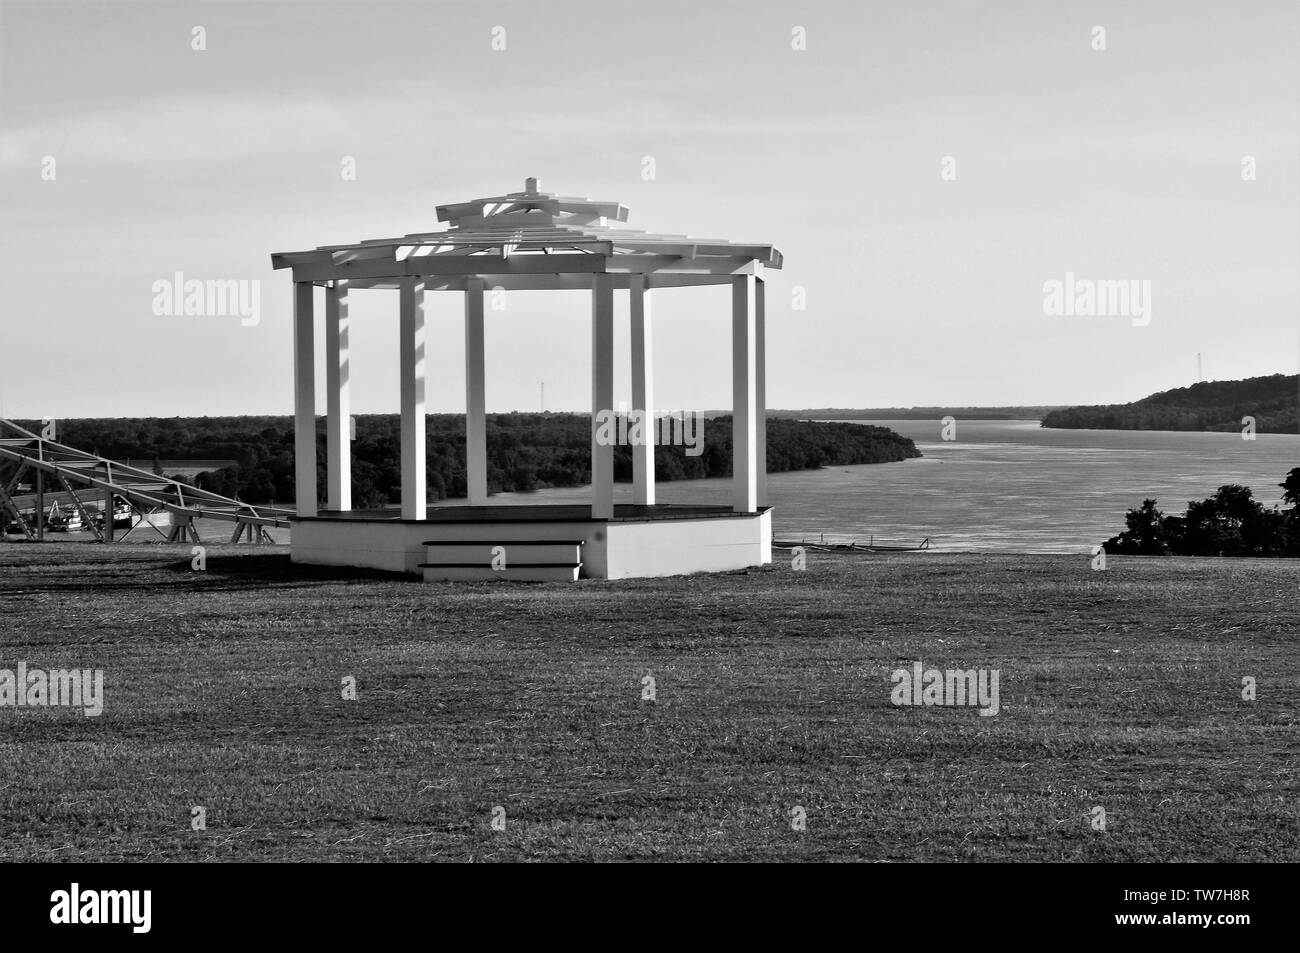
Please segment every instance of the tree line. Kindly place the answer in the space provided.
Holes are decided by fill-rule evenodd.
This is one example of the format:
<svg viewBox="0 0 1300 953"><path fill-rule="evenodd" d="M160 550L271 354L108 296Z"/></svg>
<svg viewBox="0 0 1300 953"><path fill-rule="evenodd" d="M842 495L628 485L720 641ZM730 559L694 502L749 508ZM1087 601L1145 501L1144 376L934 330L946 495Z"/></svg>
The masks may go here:
<svg viewBox="0 0 1300 953"><path fill-rule="evenodd" d="M1300 433L1300 376L1277 374L1236 381L1204 382L1159 393L1129 404L1070 407L1051 411L1042 418L1041 426L1052 428L1197 431L1243 431L1245 418L1252 418L1256 433Z"/></svg>
<svg viewBox="0 0 1300 953"><path fill-rule="evenodd" d="M1141 555L1300 557L1300 466L1290 470L1283 484L1283 500L1290 508L1266 508L1255 499L1250 488L1237 484L1221 486L1211 498L1190 503L1182 516L1166 516L1156 508L1157 500L1145 499L1141 507L1129 510L1126 516L1127 529L1103 544L1107 553Z"/></svg>
<svg viewBox="0 0 1300 953"><path fill-rule="evenodd" d="M71 419L59 421L59 441L109 458L155 460L155 472L249 503L287 504L295 494L293 417L249 416L244 417ZM591 416L565 413L510 413L487 415L486 433L489 492L528 492L543 488L580 486L590 482ZM913 441L883 427L811 422L772 418L767 425L767 470L777 472L844 465L891 462L921 456ZM400 419L398 415L356 415L352 453L353 505L360 510L400 503ZM431 501L466 496L465 417L459 414L436 414L427 416L427 483ZM733 419L728 415L706 419L701 454L688 456L684 445L656 446L654 455L657 481L731 476ZM237 461L234 466L201 473L191 480L163 472L156 462L162 459L216 459ZM614 447L614 479L629 483L632 478L632 454L629 446ZM325 491L325 421L317 418L318 489ZM19 421L27 429L40 432L39 421Z"/></svg>

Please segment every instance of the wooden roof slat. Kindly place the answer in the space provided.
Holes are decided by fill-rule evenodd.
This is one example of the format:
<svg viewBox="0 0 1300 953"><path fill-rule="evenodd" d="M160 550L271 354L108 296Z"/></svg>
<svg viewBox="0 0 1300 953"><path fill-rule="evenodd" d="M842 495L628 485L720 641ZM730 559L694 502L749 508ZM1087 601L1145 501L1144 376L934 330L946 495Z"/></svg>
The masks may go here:
<svg viewBox="0 0 1300 953"><path fill-rule="evenodd" d="M619 258L655 259L654 267L689 275L698 271L687 264L698 260L709 270L719 266L723 273L754 259L776 269L782 267L783 255L771 244L695 238L680 234L653 233L611 225L625 222L629 209L621 204L533 191L524 191L437 206L438 220L452 223L443 231L411 233L401 237L373 239L342 245L325 245L310 251L276 253L271 256L274 268L294 267L295 280L327 281L335 277L379 281L408 274L411 263L450 258L498 260L516 255L553 258L549 265L558 272L569 263L595 254L615 263ZM579 273L589 272L589 262L580 262Z"/></svg>

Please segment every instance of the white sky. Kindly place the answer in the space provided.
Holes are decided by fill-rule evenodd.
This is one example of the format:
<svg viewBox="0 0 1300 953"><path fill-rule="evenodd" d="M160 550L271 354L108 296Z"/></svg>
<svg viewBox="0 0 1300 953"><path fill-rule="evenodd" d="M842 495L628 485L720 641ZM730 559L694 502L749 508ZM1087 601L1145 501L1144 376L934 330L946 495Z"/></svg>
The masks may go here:
<svg viewBox="0 0 1300 953"><path fill-rule="evenodd" d="M1199 350L1210 380L1297 371L1300 356L1300 7L1291 2L570 3L0 3L0 411L5 417L289 413L292 402L289 274L271 271L270 253L437 228L434 205L516 190L533 174L545 190L630 205L630 227L779 245L788 265L769 280L769 407L1114 403L1194 381ZM535 409L545 380L548 410L589 408L590 310L582 294L513 294L504 313L488 311L488 410ZM655 292L657 403L662 409L729 406L728 299L723 288ZM353 295L354 411L396 411L397 294L373 290ZM1143 328L1122 317L1045 317L1042 285L1070 271L1083 278L1151 280L1152 322ZM151 285L180 271L188 278L261 281L261 323L246 328L237 317L155 317ZM431 297L430 410L463 411L460 298ZM940 181L942 157L956 157L957 181ZM357 181L340 178L342 156L356 157ZM1256 157L1258 180L1241 180L1244 155ZM807 50L791 50L793 26L807 28ZM506 51L491 50L492 27L506 27ZM1107 51L1092 50L1093 26L1105 26ZM207 50L191 50L193 26L205 27ZM793 287L806 288L807 310L791 310ZM54 156L58 179L42 181L43 157ZM655 157L656 179L642 181L642 156Z"/></svg>

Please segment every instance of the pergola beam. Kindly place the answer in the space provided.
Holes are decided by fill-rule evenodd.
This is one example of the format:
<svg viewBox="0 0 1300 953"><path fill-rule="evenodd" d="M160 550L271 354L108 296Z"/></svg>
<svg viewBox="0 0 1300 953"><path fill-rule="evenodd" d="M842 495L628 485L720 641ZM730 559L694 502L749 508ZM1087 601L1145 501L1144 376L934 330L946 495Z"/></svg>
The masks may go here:
<svg viewBox="0 0 1300 953"><path fill-rule="evenodd" d="M327 282L344 279L354 286L366 286L374 282L390 282L393 288L403 277L414 275L428 277L430 290L436 290L442 280L483 276L490 284L512 282L523 288L542 290L554 286L554 282L572 278L578 287L589 287L589 281L581 281L590 274L604 272L614 275L653 274L667 282L675 281L682 285L693 284L726 283L730 276L741 274L762 274L763 264L752 259L723 258L709 259L692 259L670 254L603 254L558 252L554 254L514 254L510 256L471 254L433 254L414 256L399 261L381 258L371 258L335 263L327 257L293 265L294 281Z"/></svg>
<svg viewBox="0 0 1300 953"><path fill-rule="evenodd" d="M482 277L488 290L499 287L509 291L547 291L568 290L589 291L591 287L591 275L560 275L506 276L481 273L475 276L454 277L428 277L425 281L425 292L448 291L464 291L474 277ZM733 273L701 275L646 273L647 278L652 276L655 288L680 287L694 287L732 284ZM398 290L402 278L375 278L348 281L351 290ZM607 273L615 290L625 290L631 288L631 281L642 272Z"/></svg>
<svg viewBox="0 0 1300 953"><path fill-rule="evenodd" d="M351 280L369 278L401 278L411 276L446 276L588 274L605 270L605 255L581 253L562 253L550 255L539 254L504 257L497 255L441 255L429 254L410 257L396 261L382 258L364 259L336 265L329 258L293 265L294 280L299 282L312 281Z"/></svg>

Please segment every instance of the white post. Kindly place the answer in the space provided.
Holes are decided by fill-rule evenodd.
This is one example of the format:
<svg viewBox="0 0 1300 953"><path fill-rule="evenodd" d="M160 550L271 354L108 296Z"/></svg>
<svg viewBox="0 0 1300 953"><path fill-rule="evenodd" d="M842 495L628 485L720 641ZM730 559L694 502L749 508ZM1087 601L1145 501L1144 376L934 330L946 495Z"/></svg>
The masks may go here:
<svg viewBox="0 0 1300 953"><path fill-rule="evenodd" d="M466 419L466 455L468 503L473 506L487 505L487 462L486 447L484 305L485 283L482 278L472 277L467 280L465 298Z"/></svg>
<svg viewBox="0 0 1300 953"><path fill-rule="evenodd" d="M632 409L643 414L645 440L632 447L633 463L634 503L641 505L655 505L655 481L653 403L652 319L646 277L642 275L634 275L629 278L631 352Z"/></svg>
<svg viewBox="0 0 1300 953"><path fill-rule="evenodd" d="M613 517L613 441L599 443L597 439L597 415L602 411L613 413L613 285L611 276L604 274L594 274L592 289L592 518L607 519Z"/></svg>
<svg viewBox="0 0 1300 953"><path fill-rule="evenodd" d="M401 443L401 518L407 520L422 520L426 518L426 459L424 278L404 277L400 285L400 377L401 411L400 433Z"/></svg>
<svg viewBox="0 0 1300 953"><path fill-rule="evenodd" d="M336 280L326 293L327 488L327 509L334 511L349 511L351 506L350 394L348 288L345 280Z"/></svg>
<svg viewBox="0 0 1300 953"><path fill-rule="evenodd" d="M733 508L735 512L755 512L757 508L755 375L754 371L755 289L756 280L753 274L733 276L732 329L733 424Z"/></svg>
<svg viewBox="0 0 1300 953"><path fill-rule="evenodd" d="M755 279L755 397L756 432L755 454L757 470L757 506L767 506L767 469L766 436L767 424L765 382L766 378L765 315L765 280L760 276Z"/></svg>
<svg viewBox="0 0 1300 953"><path fill-rule="evenodd" d="M316 435L315 406L314 284L309 282L295 282L294 315L295 442L295 485L296 509L298 517L315 517L317 513Z"/></svg>

